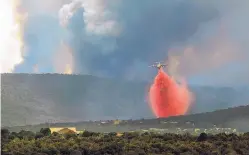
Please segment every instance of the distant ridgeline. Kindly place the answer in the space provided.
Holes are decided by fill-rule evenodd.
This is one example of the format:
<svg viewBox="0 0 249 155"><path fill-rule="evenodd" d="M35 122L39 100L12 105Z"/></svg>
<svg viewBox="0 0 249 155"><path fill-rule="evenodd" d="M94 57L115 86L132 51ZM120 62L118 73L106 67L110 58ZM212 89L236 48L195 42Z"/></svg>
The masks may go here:
<svg viewBox="0 0 249 155"><path fill-rule="evenodd" d="M101 78L89 75L52 74L48 73L46 74L1 74L2 122L2 126L13 126L29 124L35 124L47 122L79 121L90 120L102 120L125 119L131 119L152 118L154 117L146 100L146 97L150 83L130 81L126 81L118 79ZM249 103L249 88L242 88L236 89L229 87L201 87L190 87L191 91L195 94L196 102L191 108L189 113L197 113L241 105Z"/></svg>

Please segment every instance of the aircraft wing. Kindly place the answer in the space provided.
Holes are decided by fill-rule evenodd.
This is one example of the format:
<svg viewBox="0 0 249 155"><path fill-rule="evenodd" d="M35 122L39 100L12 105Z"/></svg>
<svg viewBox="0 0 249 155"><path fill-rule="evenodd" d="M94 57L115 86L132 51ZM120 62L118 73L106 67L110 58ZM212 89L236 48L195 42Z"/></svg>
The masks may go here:
<svg viewBox="0 0 249 155"><path fill-rule="evenodd" d="M151 66L147 66L150 67L155 67L155 65L149 65Z"/></svg>

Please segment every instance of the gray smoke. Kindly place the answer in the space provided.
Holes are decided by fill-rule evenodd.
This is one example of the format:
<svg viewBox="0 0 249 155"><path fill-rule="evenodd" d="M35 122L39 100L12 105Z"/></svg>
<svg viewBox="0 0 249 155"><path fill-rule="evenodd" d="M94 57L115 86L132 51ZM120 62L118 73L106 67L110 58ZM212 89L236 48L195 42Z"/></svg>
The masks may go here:
<svg viewBox="0 0 249 155"><path fill-rule="evenodd" d="M213 1L203 2L191 0L192 1L143 1L143 3L129 0L125 1L96 1L80 0L64 5L59 12L61 21L67 22L67 27L72 33L74 37L71 45L78 56L78 72L84 72L80 66L87 66L92 75L101 72L114 76L136 79L144 78L146 76L148 80L152 75L147 66L154 61L162 60L166 60L170 50L170 55L174 56L178 56L177 60L181 62L176 72L182 76L189 78L195 76L208 74L211 75L215 71L221 74L209 77L209 84L216 83L221 83L225 84L234 83L234 79L241 77L243 83L248 82L248 67L247 63L249 58L247 50L248 35L244 33L248 26L247 16L243 16L248 12L247 8L249 3L246 1L241 1L234 4L233 1ZM238 63L233 66L240 65L239 70L230 67L230 71L226 71L223 67L228 67L229 63ZM235 74L226 81L222 81L225 75L231 74ZM189 48L191 52L186 52Z"/></svg>
<svg viewBox="0 0 249 155"><path fill-rule="evenodd" d="M161 0L156 1L146 0L142 2L135 0L58 0L51 2L47 0L43 1L35 0L22 0L24 8L29 14L29 19L25 30L26 41L30 48L29 55L22 66L22 70L30 72L36 66L34 65L52 67L54 58L48 61L42 60L44 64L40 64L41 59L55 56L54 51L58 51L61 40L71 47L74 58L75 73L90 74L101 76L116 77L130 79L137 79L150 80L156 71L147 67L155 61L165 61L170 58L172 59L168 71L172 76L188 78L192 83L215 85L220 84L224 85L249 84L248 62L248 48L249 35L247 30L249 25L248 14L249 1L243 0L236 2L232 0L209 1L183 0L174 1L172 0L167 1ZM39 67L40 72L46 71L46 68L42 69Z"/></svg>

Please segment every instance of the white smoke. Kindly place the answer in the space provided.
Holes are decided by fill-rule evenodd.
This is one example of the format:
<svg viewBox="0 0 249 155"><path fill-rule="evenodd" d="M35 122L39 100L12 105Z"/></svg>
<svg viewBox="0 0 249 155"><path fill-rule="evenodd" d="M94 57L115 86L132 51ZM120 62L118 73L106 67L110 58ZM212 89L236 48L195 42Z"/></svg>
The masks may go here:
<svg viewBox="0 0 249 155"><path fill-rule="evenodd" d="M65 4L59 11L60 24L66 27L70 19L79 8L83 8L84 10L83 14L84 20L83 22L86 24L86 31L97 35L102 35L115 36L119 35L120 31L120 26L118 22L117 21L114 11L110 9L110 5L117 4L118 1L110 0L109 1L105 0L74 0L69 4Z"/></svg>
<svg viewBox="0 0 249 155"><path fill-rule="evenodd" d="M75 0L69 4L67 4L63 5L61 9L59 10L59 14L60 24L65 27L66 25L67 27L70 18L72 18L72 17L76 11L76 10L80 8L82 4L81 0Z"/></svg>
<svg viewBox="0 0 249 155"><path fill-rule="evenodd" d="M47 15L55 17L59 16L58 15L58 10L66 3L70 2L70 0L21 0L22 6L24 8L33 16L42 15Z"/></svg>
<svg viewBox="0 0 249 155"><path fill-rule="evenodd" d="M21 18L25 16L20 16L20 15L17 10L18 9L19 1L15 0L0 0L0 66L0 73L14 72L13 71L15 67L15 66L23 62L23 48L22 27L22 20L25 18Z"/></svg>

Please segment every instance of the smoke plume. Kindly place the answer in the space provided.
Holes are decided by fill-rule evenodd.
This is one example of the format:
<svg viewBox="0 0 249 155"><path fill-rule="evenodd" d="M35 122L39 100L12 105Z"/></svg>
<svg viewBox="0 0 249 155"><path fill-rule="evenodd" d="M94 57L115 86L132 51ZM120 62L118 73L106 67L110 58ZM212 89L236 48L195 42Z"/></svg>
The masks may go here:
<svg viewBox="0 0 249 155"><path fill-rule="evenodd" d="M0 3L0 56L0 62L1 64L0 69L0 73L13 72L14 69L16 65L21 64L23 61L23 52L24 47L23 34L23 23L25 19L25 18L24 14L21 14L19 8L19 1L17 0L1 0Z"/></svg>
<svg viewBox="0 0 249 155"><path fill-rule="evenodd" d="M147 72L148 66L155 61L163 60L167 59L170 63L168 72L176 78L184 77L193 82L197 79L199 83L215 84L238 84L235 79L241 79L239 84L249 83L248 54L248 33L247 29L249 25L247 18L249 2L245 0L234 3L234 0L208 1L168 1L160 0L156 1L146 0L142 3L138 1L126 0L62 0L52 1L46 0L42 1L36 0L22 0L22 6L29 14L29 18L26 24L24 33L25 39L25 43L29 48L28 54L22 64L15 71L32 72L35 64L46 67L39 68L40 72L53 72L54 62L54 55L63 39L71 49L74 57L74 72L85 74L90 74L97 75L102 74L114 77L141 79L149 80L153 78L152 70Z"/></svg>
<svg viewBox="0 0 249 155"><path fill-rule="evenodd" d="M108 0L75 0L71 2L73 3L66 4L60 9L59 14L60 21L61 25L66 26L67 26L69 21L77 10L77 9L82 8L84 9L82 22L86 23L85 27L86 31L97 35L102 35L115 36L119 34L119 25L115 18L115 14L110 10L109 11L110 4L113 4L118 2L113 0L106 1Z"/></svg>
<svg viewBox="0 0 249 155"><path fill-rule="evenodd" d="M41 14L45 15L49 15L55 17L57 16L58 12L59 9L65 4L71 1L69 0L36 0L21 0L22 7L24 8L33 16L41 15Z"/></svg>
<svg viewBox="0 0 249 155"><path fill-rule="evenodd" d="M56 73L72 74L74 70L74 62L72 50L68 46L65 42L62 42L60 47L58 51L58 52L55 53L54 60L53 59L54 64L54 68Z"/></svg>
<svg viewBox="0 0 249 155"><path fill-rule="evenodd" d="M173 75L179 78L182 77L188 77L200 75L206 76L209 79L208 84L216 84L231 85L232 83L243 84L248 83L249 76L248 72L249 68L249 53L248 51L249 47L246 42L249 42L249 38L246 29L249 25L249 18L243 14L248 14L247 8L249 5L249 1L241 1L233 6L231 1L226 2L222 1L218 3L211 2L216 6L220 13L218 17L206 23L201 25L193 36L187 40L184 44L172 46L169 51L169 59L171 59L169 65L169 72ZM239 81L235 79L242 79ZM232 8L231 10L227 8Z"/></svg>
<svg viewBox="0 0 249 155"><path fill-rule="evenodd" d="M33 69L33 73L39 73L39 67L36 63L36 65L34 65Z"/></svg>
<svg viewBox="0 0 249 155"><path fill-rule="evenodd" d="M173 75L179 77L185 77L189 79L200 75L204 76L204 73L209 73L215 70L219 70L222 73L229 64L243 61L248 59L245 43L247 39L244 34L236 36L239 33L236 25L242 25L241 29L246 30L247 21L244 15L247 11L245 6L248 6L248 1L237 2L235 6L232 1L211 1L207 2L187 1L158 1L156 2L144 1L144 3L138 3L134 1L120 1L113 5L107 1L90 2L81 0L83 1L75 1L63 7L60 11L60 17L61 21L66 21L68 28L73 34L75 42L71 45L82 64L88 68L93 74L103 69L114 76L130 77L127 74L135 72L134 69L141 70L146 70L147 66L154 61L174 57L174 62L177 66L170 64L169 73L178 75ZM112 34L109 30L109 25L117 25L111 27L112 32L120 32ZM144 77L140 72L132 77ZM134 66L140 61L140 69ZM214 84L223 82L214 79ZM234 83L231 77L227 83ZM119 63L119 65L113 66L114 61ZM83 44L74 43L81 40ZM105 50L107 46L114 47ZM239 24L234 24L235 19ZM234 73L236 69L231 69ZM108 23L117 23L108 25ZM245 40L240 43L239 40ZM242 72L247 71L244 68ZM84 8L81 10L76 8Z"/></svg>

